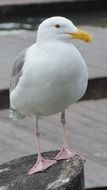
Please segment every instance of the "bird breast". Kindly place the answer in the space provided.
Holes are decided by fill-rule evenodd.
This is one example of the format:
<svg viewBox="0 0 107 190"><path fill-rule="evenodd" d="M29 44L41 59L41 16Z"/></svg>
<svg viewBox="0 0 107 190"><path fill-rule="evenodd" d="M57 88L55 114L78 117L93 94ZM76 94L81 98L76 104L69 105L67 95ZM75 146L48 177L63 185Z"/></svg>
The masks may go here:
<svg viewBox="0 0 107 190"><path fill-rule="evenodd" d="M20 81L20 86L17 90L16 97L18 98L20 94L24 96L25 97L20 100L20 105L18 105L24 113L27 109L29 113L31 113L43 115L49 115L54 114L63 110L74 102L78 100L84 93L86 89L87 85L87 81L88 77L87 72L87 68L85 63L83 59L78 51L74 46L64 47L64 49L61 45L60 47L55 49L51 47L51 52L49 48L48 47L48 52L44 51L42 52L41 50L40 54L36 60L35 54L28 56L27 61L23 70L23 76ZM29 91L28 89L29 86ZM17 102L19 101L14 101Z"/></svg>

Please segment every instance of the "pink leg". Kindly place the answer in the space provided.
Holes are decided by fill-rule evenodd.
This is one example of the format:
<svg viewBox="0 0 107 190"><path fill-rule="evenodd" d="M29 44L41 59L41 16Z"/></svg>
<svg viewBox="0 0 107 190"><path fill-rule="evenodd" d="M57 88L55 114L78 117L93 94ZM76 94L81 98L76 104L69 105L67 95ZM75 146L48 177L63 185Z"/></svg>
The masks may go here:
<svg viewBox="0 0 107 190"><path fill-rule="evenodd" d="M36 119L36 142L37 146L38 156L36 164L32 167L28 173L30 175L31 175L40 171L43 171L56 163L56 161L54 160L49 160L45 159L41 156L40 149L40 133L38 125L38 119Z"/></svg>
<svg viewBox="0 0 107 190"><path fill-rule="evenodd" d="M64 110L61 114L61 122L63 130L63 144L61 149L59 153L56 155L55 160L68 159L73 158L75 154L75 152L70 149L67 145L67 138L66 123L65 114Z"/></svg>

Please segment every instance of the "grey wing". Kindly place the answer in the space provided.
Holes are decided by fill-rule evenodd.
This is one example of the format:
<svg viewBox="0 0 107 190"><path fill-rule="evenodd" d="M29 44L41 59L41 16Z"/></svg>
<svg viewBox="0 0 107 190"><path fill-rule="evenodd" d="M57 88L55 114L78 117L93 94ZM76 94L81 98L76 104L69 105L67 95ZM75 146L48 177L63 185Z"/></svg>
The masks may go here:
<svg viewBox="0 0 107 190"><path fill-rule="evenodd" d="M15 62L13 66L11 78L10 83L10 94L11 92L11 91L15 89L16 85L17 85L20 78L22 74L22 70L24 63L26 55L26 53L27 49L26 49L20 53L17 57ZM10 118L13 118L15 120L19 119L23 119L25 116L19 112L19 111L12 108L11 105L11 101L10 103Z"/></svg>
<svg viewBox="0 0 107 190"><path fill-rule="evenodd" d="M22 74L22 70L24 63L27 49L26 49L22 51L17 57L15 62L13 66L11 78L10 83L10 94L12 90L15 89L16 85L17 85L20 78Z"/></svg>

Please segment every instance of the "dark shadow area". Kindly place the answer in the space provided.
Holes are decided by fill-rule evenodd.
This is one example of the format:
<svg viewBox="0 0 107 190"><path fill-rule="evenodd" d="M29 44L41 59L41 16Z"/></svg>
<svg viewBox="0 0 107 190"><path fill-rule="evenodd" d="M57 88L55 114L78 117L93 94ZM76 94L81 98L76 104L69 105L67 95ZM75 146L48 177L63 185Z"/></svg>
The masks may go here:
<svg viewBox="0 0 107 190"><path fill-rule="evenodd" d="M8 5L0 6L0 17L3 18L7 18L18 17L20 14L20 17L33 16L40 16L42 15L43 17L48 16L50 16L54 14L59 15L65 16L67 11L67 14L80 13L87 13L92 12L92 13L96 11L100 12L102 10L106 10L107 1L103 0L94 0L86 1L82 0L82 1L61 2L47 3L38 3L30 4L12 5Z"/></svg>
<svg viewBox="0 0 107 190"><path fill-rule="evenodd" d="M89 100L94 99L94 100L98 99L102 99L107 98L107 77L105 77L101 78L89 79L88 84L88 86L85 94L82 98L81 100Z"/></svg>

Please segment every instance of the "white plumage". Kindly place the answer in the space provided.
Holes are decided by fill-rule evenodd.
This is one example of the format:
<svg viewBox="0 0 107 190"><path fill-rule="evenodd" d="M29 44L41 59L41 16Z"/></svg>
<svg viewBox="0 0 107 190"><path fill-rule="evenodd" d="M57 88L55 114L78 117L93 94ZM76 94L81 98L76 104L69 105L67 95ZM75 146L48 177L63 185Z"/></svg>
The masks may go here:
<svg viewBox="0 0 107 190"><path fill-rule="evenodd" d="M79 31L73 24L72 22L67 19L63 17L53 17L48 19L47 19L39 26L37 34L37 38L36 43L29 47L20 57L20 59L17 58L17 60L13 70L13 76L11 82L10 104L11 106L11 117L14 119L20 119L26 116L35 116L39 119L39 116L46 116L62 112L69 106L74 102L81 98L85 92L87 85L88 77L87 66L77 48L72 44L73 38L81 39L87 42L91 41L91 37L87 33ZM12 86L14 83L14 89ZM21 56L23 58L21 61Z"/></svg>
<svg viewBox="0 0 107 190"><path fill-rule="evenodd" d="M87 67L82 57L76 48L68 41L69 35L67 34L63 41L63 34L60 38L60 34L55 31L59 29L54 29L54 33L51 37L50 30L46 32L44 27L45 22L41 28L44 36L42 36L42 43L40 40L41 35L39 35L39 40L37 40L37 43L28 48L25 55L24 64L22 68L22 74L15 89L11 93L10 99L12 108L16 110L24 115L49 115L54 114L60 112L79 99L84 93L86 89L88 76ZM45 21L47 25L51 20L54 22L58 20L62 23L64 19L65 26L63 23L63 28L67 30L66 26L68 27L70 23L67 19L61 18L56 18L46 21ZM72 25L68 28L68 32L72 30ZM46 39L43 37L46 36ZM59 36L56 38L54 37Z"/></svg>

